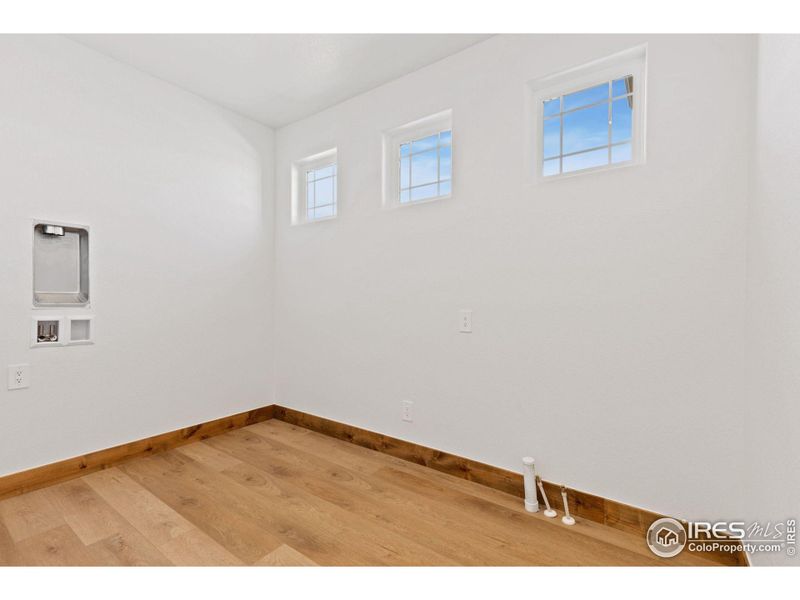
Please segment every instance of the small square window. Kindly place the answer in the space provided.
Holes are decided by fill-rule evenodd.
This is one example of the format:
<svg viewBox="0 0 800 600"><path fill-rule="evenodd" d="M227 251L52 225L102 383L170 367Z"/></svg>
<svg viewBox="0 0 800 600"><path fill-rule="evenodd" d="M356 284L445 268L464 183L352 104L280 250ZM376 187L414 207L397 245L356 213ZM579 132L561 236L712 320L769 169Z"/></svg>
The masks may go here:
<svg viewBox="0 0 800 600"><path fill-rule="evenodd" d="M384 206L402 206L449 196L452 189L452 134L451 111L446 111L394 129L384 134Z"/></svg>
<svg viewBox="0 0 800 600"><path fill-rule="evenodd" d="M336 160L336 150L333 149L296 162L293 166L292 197L292 223L297 224L322 220L336 217L338 213L338 168Z"/></svg>
<svg viewBox="0 0 800 600"><path fill-rule="evenodd" d="M535 173L537 178L554 178L562 175L642 162L644 158L644 86L646 51L645 47L638 47L531 83L528 108L529 117L536 132L534 148L529 148L528 159L535 157Z"/></svg>
<svg viewBox="0 0 800 600"><path fill-rule="evenodd" d="M630 151L633 133L633 112L634 106L633 75L627 75L618 79L609 81L551 99L542 100L542 151L541 174L546 177L630 161L632 156Z"/></svg>
<svg viewBox="0 0 800 600"><path fill-rule="evenodd" d="M445 130L418 140L412 140L400 145L399 179L400 203L431 199L449 194L452 165L451 130Z"/></svg>
<svg viewBox="0 0 800 600"><path fill-rule="evenodd" d="M336 178L337 164L332 164L315 169L309 169L306 173L306 220L309 221L336 216L336 201L337 191Z"/></svg>

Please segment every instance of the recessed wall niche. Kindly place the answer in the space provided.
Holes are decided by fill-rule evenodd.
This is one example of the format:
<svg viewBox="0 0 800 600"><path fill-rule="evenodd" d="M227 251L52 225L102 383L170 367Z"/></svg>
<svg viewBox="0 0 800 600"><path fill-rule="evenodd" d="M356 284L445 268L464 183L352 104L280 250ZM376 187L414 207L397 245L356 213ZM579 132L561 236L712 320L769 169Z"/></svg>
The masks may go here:
<svg viewBox="0 0 800 600"><path fill-rule="evenodd" d="M86 344L92 344L92 316L71 316L67 318L69 322L70 335L68 345Z"/></svg>
<svg viewBox="0 0 800 600"><path fill-rule="evenodd" d="M36 221L33 230L33 304L38 307L61 306L87 306L89 302L89 236L88 227Z"/></svg>

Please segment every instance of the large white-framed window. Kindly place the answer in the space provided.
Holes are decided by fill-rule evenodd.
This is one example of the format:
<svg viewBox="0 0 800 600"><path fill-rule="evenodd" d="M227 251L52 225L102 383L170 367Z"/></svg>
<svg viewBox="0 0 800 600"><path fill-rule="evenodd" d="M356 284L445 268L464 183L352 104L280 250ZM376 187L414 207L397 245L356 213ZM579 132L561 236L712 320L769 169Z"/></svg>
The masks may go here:
<svg viewBox="0 0 800 600"><path fill-rule="evenodd" d="M384 206L388 207L413 205L423 202L450 197L452 193L452 150L453 146L452 127L452 111L447 110L385 132L383 141L384 155L383 179L384 183Z"/></svg>
<svg viewBox="0 0 800 600"><path fill-rule="evenodd" d="M644 47L639 47L529 84L528 121L532 135L529 145L533 150L527 153L528 169L532 166L534 178L541 180L555 179L565 176L637 164L644 161L645 131L646 51Z"/></svg>
<svg viewBox="0 0 800 600"><path fill-rule="evenodd" d="M337 152L335 148L305 158L295 162L292 167L292 224L298 224L326 220L334 218L338 215L338 175Z"/></svg>

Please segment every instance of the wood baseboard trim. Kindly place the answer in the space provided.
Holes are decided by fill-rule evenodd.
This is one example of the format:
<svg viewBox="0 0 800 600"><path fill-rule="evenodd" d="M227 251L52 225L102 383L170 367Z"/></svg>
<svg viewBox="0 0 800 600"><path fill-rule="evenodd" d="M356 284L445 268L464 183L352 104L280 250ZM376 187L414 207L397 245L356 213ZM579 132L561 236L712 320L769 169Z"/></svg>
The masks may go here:
<svg viewBox="0 0 800 600"><path fill-rule="evenodd" d="M99 470L107 468L126 460L160 452L192 442L205 439L235 429L273 418L273 405L259 408L131 442L5 476L0 478L0 499L20 494L74 478Z"/></svg>
<svg viewBox="0 0 800 600"><path fill-rule="evenodd" d="M273 418L389 455L520 497L524 497L523 479L521 474L428 447L281 406L274 405ZM568 499L571 515L635 535L645 536L650 525L663 515L568 487ZM745 552L720 551L697 553L703 557L723 565L736 566L745 566L749 564ZM543 481L548 498L555 507L561 504L560 485L551 482Z"/></svg>
<svg viewBox="0 0 800 600"><path fill-rule="evenodd" d="M524 496L522 474L389 436L277 405L270 405L187 427L16 473L0 477L0 500L54 484L110 467L127 460L164 451L273 418L404 460L520 497ZM574 516L611 527L631 534L644 536L651 523L664 515L570 488L569 493L570 511ZM747 566L749 562L744 552L720 551L700 554L705 558L724 565ZM556 507L560 504L560 486L551 482L543 482L548 497Z"/></svg>

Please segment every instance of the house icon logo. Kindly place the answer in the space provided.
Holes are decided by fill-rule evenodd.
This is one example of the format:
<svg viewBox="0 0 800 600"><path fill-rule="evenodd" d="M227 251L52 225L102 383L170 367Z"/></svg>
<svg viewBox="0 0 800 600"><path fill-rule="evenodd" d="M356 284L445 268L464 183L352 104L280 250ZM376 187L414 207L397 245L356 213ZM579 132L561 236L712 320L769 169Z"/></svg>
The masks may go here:
<svg viewBox="0 0 800 600"><path fill-rule="evenodd" d="M664 558L670 558L676 556L684 549L687 539L686 531L680 522L671 518L662 518L653 522L648 529L646 538L648 546L655 555Z"/></svg>
<svg viewBox="0 0 800 600"><path fill-rule="evenodd" d="M659 543L665 546L672 546L679 543L678 534L672 530L666 527L662 527L656 534L656 538Z"/></svg>

